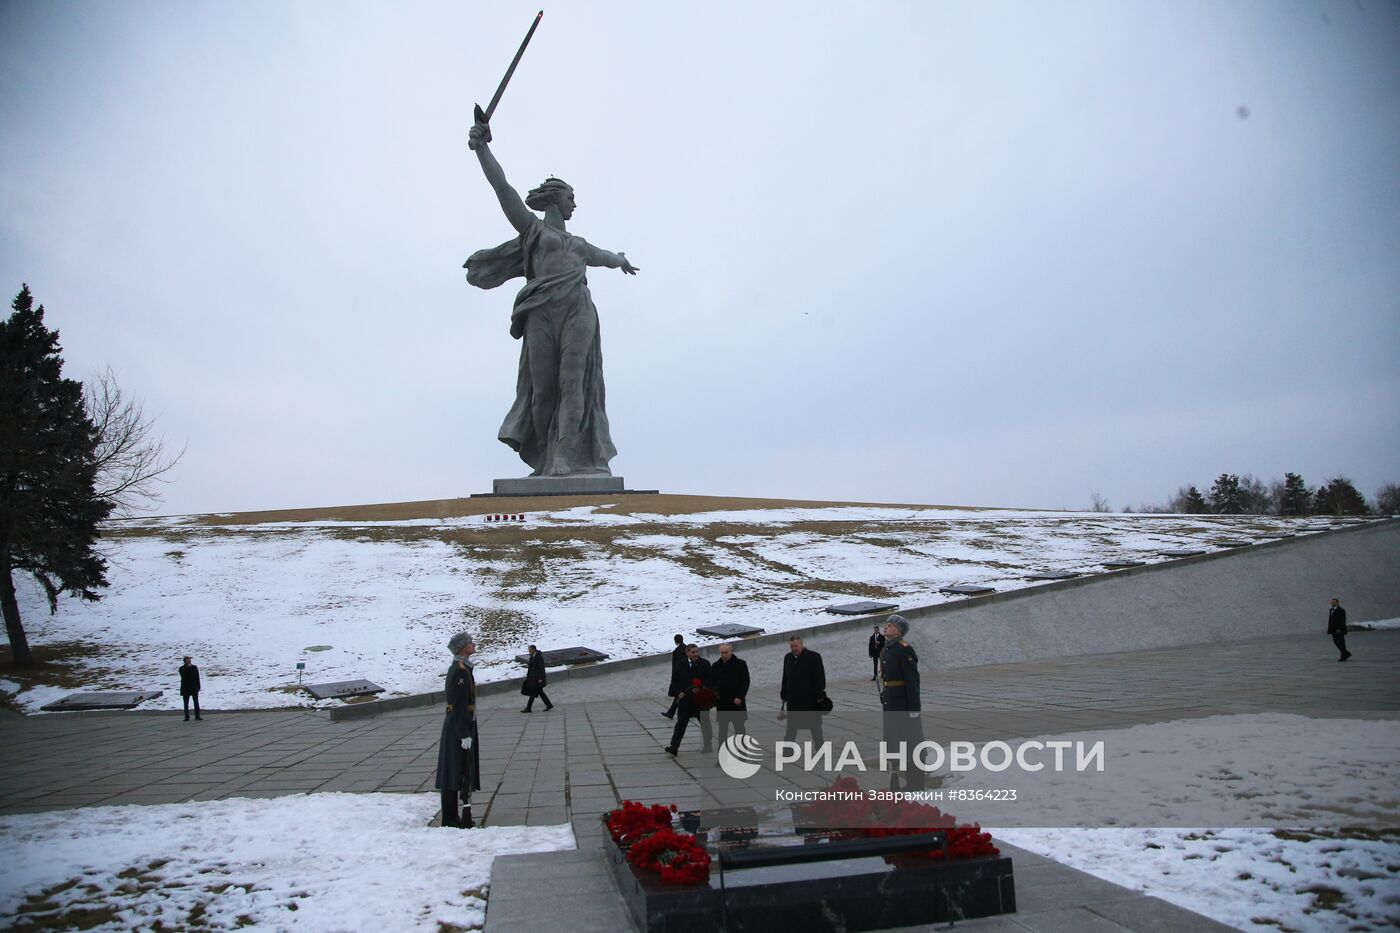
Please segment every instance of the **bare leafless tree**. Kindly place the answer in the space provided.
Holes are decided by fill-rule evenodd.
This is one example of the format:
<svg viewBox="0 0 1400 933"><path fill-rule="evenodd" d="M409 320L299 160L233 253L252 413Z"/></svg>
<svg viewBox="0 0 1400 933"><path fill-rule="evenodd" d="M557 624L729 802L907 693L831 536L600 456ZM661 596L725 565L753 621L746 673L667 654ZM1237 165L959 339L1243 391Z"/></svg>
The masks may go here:
<svg viewBox="0 0 1400 933"><path fill-rule="evenodd" d="M1090 510L1099 513L1106 513L1112 510L1107 500L1098 492L1095 491L1091 493L1091 501Z"/></svg>
<svg viewBox="0 0 1400 933"><path fill-rule="evenodd" d="M165 475L182 459L184 448L174 455L167 454L164 437L156 434L154 419L146 415L141 402L127 397L121 388L113 371L109 367L84 383L84 393L88 416L99 432L96 453L97 469L95 492L97 497L113 503L112 517L129 517L160 500L157 483L167 482Z"/></svg>

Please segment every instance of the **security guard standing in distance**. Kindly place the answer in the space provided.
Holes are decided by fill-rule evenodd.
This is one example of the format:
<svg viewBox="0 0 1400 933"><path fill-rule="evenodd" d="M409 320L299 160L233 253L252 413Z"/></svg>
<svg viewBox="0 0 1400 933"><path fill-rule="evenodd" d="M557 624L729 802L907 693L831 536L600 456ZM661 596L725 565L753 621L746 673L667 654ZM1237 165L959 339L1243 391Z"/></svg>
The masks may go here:
<svg viewBox="0 0 1400 933"><path fill-rule="evenodd" d="M917 653L905 639L910 624L900 615L890 615L885 626L885 645L880 658L881 700L884 712L883 735L886 747L892 751L902 742L905 746L903 758L908 764L902 789L899 783L899 772L891 772L890 790L916 790L925 787L925 773L914 765L914 747L924 740L922 725L918 715L921 708L920 684Z"/></svg>

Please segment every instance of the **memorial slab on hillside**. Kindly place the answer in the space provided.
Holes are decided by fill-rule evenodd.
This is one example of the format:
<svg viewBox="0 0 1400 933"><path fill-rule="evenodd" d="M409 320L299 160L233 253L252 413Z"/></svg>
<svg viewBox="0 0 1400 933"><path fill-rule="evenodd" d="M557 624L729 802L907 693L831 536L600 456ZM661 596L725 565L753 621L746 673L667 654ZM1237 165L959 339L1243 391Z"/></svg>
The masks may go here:
<svg viewBox="0 0 1400 933"><path fill-rule="evenodd" d="M940 588L938 592L949 595L961 595L970 596L990 594L996 592L993 587L982 585L964 584L960 585L949 586Z"/></svg>
<svg viewBox="0 0 1400 933"><path fill-rule="evenodd" d="M317 699L344 699L358 696L371 695L383 692L383 688L367 680L360 679L356 680L305 685L305 689Z"/></svg>
<svg viewBox="0 0 1400 933"><path fill-rule="evenodd" d="M40 707L45 711L74 711L85 710L130 709L147 700L162 696L164 691L156 690L146 691L94 691L71 694L57 701Z"/></svg>
<svg viewBox="0 0 1400 933"><path fill-rule="evenodd" d="M761 634L766 630L761 628L733 623L724 623L695 629L696 634L709 637L726 638L743 638Z"/></svg>
<svg viewBox="0 0 1400 933"><path fill-rule="evenodd" d="M866 600L825 607L825 612L841 615L863 615L897 610L897 605L887 603Z"/></svg>
<svg viewBox="0 0 1400 933"><path fill-rule="evenodd" d="M572 665L599 661L607 659L610 655L590 648L579 646L560 649L544 650L539 651L546 667ZM514 657L519 663L528 665L530 657L528 654L518 654Z"/></svg>

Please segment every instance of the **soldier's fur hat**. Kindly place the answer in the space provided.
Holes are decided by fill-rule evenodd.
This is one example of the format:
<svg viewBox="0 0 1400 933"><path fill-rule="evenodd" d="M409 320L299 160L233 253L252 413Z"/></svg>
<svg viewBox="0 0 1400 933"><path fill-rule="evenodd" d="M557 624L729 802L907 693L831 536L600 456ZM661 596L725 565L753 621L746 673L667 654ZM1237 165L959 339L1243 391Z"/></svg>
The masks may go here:
<svg viewBox="0 0 1400 933"><path fill-rule="evenodd" d="M900 631L901 638L908 634L909 626L908 621L898 614L889 616L886 620L887 624L894 624Z"/></svg>

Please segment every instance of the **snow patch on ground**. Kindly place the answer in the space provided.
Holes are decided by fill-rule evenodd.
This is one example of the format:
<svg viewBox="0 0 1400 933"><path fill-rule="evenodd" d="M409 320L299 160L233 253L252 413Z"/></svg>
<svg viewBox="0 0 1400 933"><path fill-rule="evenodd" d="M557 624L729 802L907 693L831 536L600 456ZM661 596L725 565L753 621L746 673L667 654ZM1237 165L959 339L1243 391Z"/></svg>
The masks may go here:
<svg viewBox="0 0 1400 933"><path fill-rule="evenodd" d="M0 875L0 915L68 929L83 909L111 915L88 929L104 931L140 929L239 928L318 931L478 929L483 926L493 858L500 854L574 849L570 825L453 830L426 826L439 803L435 794L354 794L328 793L264 799L231 799L202 803L108 807L0 817L6 867Z"/></svg>

